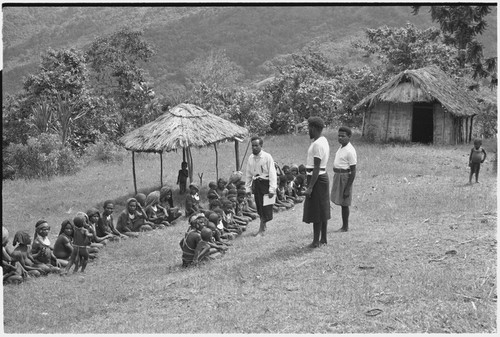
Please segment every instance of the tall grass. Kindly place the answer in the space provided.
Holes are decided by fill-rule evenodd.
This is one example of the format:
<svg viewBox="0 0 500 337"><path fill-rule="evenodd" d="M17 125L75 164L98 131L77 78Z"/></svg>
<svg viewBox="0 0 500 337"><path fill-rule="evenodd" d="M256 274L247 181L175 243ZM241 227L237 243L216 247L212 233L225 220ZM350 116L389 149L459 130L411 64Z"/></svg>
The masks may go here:
<svg viewBox="0 0 500 337"><path fill-rule="evenodd" d="M4 330L8 333L342 333L496 333L496 177L487 161L483 166L479 184L468 185L467 160L471 145L448 146L384 145L364 143L356 135L352 141L358 152L358 174L355 180L350 232L338 234L332 231L341 225L340 208L333 205L328 245L315 250L305 247L312 239L312 225L301 223L302 205L296 205L294 209L276 214L265 237L257 239L248 234L258 226L255 220L222 258L196 268L182 269L179 241L187 227L185 220L173 227L143 234L137 239L108 245L89 266L85 275L62 277L54 275L28 281L20 286L4 285ZM12 234L18 229L33 229L37 219L43 217L53 224L51 238L55 240L58 224L65 218L107 199L124 200L133 193L130 157L120 164L97 164L89 166L73 177L59 177L49 181L7 181L3 187L3 222ZM265 138L263 147L281 164L304 163L309 142L306 135ZM141 155L137 157L138 188L148 190L159 187L159 155ZM195 177L203 171L203 186L215 178L215 155L213 149L193 150ZM227 177L234 169L234 145L229 143L219 146L219 176ZM165 181L173 187L182 157L178 152L164 155ZM336 133L329 131L327 135L333 155L337 148ZM485 145L489 154L494 150L494 143ZM175 191L174 196L179 203L182 198ZM331 173L332 159L327 169ZM246 143L240 150L244 154Z"/></svg>

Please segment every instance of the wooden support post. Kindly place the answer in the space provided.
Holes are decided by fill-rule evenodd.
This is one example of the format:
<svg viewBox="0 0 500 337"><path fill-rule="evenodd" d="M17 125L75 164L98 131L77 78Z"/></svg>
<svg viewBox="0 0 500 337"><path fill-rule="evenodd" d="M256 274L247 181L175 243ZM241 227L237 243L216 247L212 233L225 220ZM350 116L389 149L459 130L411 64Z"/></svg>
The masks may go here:
<svg viewBox="0 0 500 337"><path fill-rule="evenodd" d="M163 187L163 164L162 153L164 152L160 152L160 177L161 187Z"/></svg>
<svg viewBox="0 0 500 337"><path fill-rule="evenodd" d="M218 144L214 143L214 148L216 156L216 180L217 182L219 178L218 177L218 154L217 145Z"/></svg>
<svg viewBox="0 0 500 337"><path fill-rule="evenodd" d="M186 148L183 147L183 162L186 162Z"/></svg>
<svg viewBox="0 0 500 337"><path fill-rule="evenodd" d="M137 193L136 176L135 165L135 151L132 151L132 157L133 173L134 186L135 196Z"/></svg>
<svg viewBox="0 0 500 337"><path fill-rule="evenodd" d="M385 141L387 141L388 137L389 126L390 120L390 110L391 106L390 103L386 103L388 104L387 115L386 132L385 137Z"/></svg>
<svg viewBox="0 0 500 337"><path fill-rule="evenodd" d="M235 139L234 141L235 143L235 149L236 165L236 171L240 171L239 153L239 144L238 140Z"/></svg>
<svg viewBox="0 0 500 337"><path fill-rule="evenodd" d="M194 182L193 181L193 167L192 154L190 148L191 147L187 147L186 150L187 164L188 162L189 175L190 183Z"/></svg>

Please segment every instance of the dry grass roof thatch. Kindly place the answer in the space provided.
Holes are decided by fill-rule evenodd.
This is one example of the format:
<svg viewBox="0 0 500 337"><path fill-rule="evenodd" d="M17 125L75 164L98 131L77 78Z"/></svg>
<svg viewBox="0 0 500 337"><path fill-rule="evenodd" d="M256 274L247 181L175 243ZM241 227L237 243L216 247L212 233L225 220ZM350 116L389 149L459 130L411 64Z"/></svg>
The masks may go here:
<svg viewBox="0 0 500 337"><path fill-rule="evenodd" d="M189 147L202 147L213 144L246 137L248 134L248 130L222 118L212 114L201 108L195 105L183 103L174 107L154 121L144 125L120 138L120 141L124 146L128 150L140 152L166 152Z"/></svg>
<svg viewBox="0 0 500 337"><path fill-rule="evenodd" d="M460 87L445 73L435 66L430 66L424 68L404 71L395 76L385 84L354 106L353 109L358 109L362 107L369 107L378 102L403 103L438 101L445 109L454 115L459 116L471 116L480 113L476 100L464 89Z"/></svg>

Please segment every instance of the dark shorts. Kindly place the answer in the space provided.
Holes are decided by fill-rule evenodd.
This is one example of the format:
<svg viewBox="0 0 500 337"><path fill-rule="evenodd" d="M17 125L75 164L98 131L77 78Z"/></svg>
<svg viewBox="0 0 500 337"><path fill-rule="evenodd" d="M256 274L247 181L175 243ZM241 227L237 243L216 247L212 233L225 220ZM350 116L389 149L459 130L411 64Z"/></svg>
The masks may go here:
<svg viewBox="0 0 500 337"><path fill-rule="evenodd" d="M471 163L470 165L471 171L469 172L474 173L479 173L480 169L480 167L481 163Z"/></svg>
<svg viewBox="0 0 500 337"><path fill-rule="evenodd" d="M257 211L261 219L266 222L273 219L273 205L263 206L263 198L264 194L269 194L269 180L254 180L252 188L254 195Z"/></svg>
<svg viewBox="0 0 500 337"><path fill-rule="evenodd" d="M317 180L314 186L310 197L306 197L304 201L303 212L303 222L308 223L314 223L325 222L331 218L330 209L329 182L329 178L327 172L326 174L319 175ZM312 176L308 174L307 179L308 185Z"/></svg>

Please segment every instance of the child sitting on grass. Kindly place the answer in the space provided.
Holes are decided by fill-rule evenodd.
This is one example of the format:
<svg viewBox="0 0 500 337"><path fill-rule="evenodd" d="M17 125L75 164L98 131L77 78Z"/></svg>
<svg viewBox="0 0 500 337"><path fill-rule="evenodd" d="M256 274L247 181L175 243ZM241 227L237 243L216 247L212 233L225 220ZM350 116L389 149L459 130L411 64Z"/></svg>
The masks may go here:
<svg viewBox="0 0 500 337"><path fill-rule="evenodd" d="M227 195L228 190L226 184L227 186L227 180L226 182L223 178L219 178L217 182L217 187L216 191L219 196L219 199L226 197Z"/></svg>
<svg viewBox="0 0 500 337"><path fill-rule="evenodd" d="M241 224L234 220L234 213L233 204L230 199L224 198L221 201L222 205L222 209L223 213L222 217L222 221L225 228L231 231L234 231L239 235L244 231L246 230L246 225Z"/></svg>
<svg viewBox="0 0 500 337"><path fill-rule="evenodd" d="M137 207L138 201L134 198L129 198L126 203L126 207L120 214L117 221L117 230L121 233L126 235L129 237L139 237L139 231L149 231L153 228L145 223L145 215L137 212Z"/></svg>
<svg viewBox="0 0 500 337"><path fill-rule="evenodd" d="M97 232L97 228L99 224L100 220L100 215L99 211L95 208L90 208L92 209L87 210L86 214L88 218L88 222L89 230L92 232L93 236L91 240L91 246L97 244L102 245L97 248L101 248L107 244L112 237L112 235L107 234L103 236L99 236Z"/></svg>
<svg viewBox="0 0 500 337"><path fill-rule="evenodd" d="M278 179L278 185L276 193L276 197L277 203L279 202L280 203L288 209L292 208L295 204L294 200L293 200L286 195L287 179L285 175L281 175Z"/></svg>
<svg viewBox="0 0 500 337"><path fill-rule="evenodd" d="M253 221L259 217L257 212L249 206L247 194L244 188L237 191L237 198L238 206L244 216L250 217Z"/></svg>
<svg viewBox="0 0 500 337"><path fill-rule="evenodd" d="M48 273L60 273L60 263L57 259L53 253L53 248L50 243L48 236L50 230L50 226L48 224L45 220L39 220L35 226L35 235L33 241L31 253L34 259L35 267L47 270Z"/></svg>
<svg viewBox="0 0 500 337"><path fill-rule="evenodd" d="M74 264L74 273L76 273L81 265L81 272L84 273L88 262L89 256L88 249L90 246L90 239L94 236L91 232L85 228L85 218L82 216L76 216L73 220L74 227L73 242L73 249L72 254L63 274L67 274L70 270Z"/></svg>
<svg viewBox="0 0 500 337"><path fill-rule="evenodd" d="M190 184L189 187L189 192L186 197L185 202L185 215L186 217L190 217L191 215L196 214L200 212L202 212L202 208L200 205L199 189L197 185L195 184Z"/></svg>
<svg viewBox="0 0 500 337"><path fill-rule="evenodd" d="M47 274L50 270L47 268L42 268L38 266L35 266L34 258L31 254L30 246L31 244L31 238L29 234L25 231L16 231L13 241L13 245L15 248L11 255L12 262L19 262L24 269L34 276L38 276Z"/></svg>
<svg viewBox="0 0 500 337"><path fill-rule="evenodd" d="M219 194L217 192L217 184L213 181L209 183L209 189L207 193L207 200L208 198L209 205L211 205L213 200L219 200L220 198Z"/></svg>
<svg viewBox="0 0 500 337"><path fill-rule="evenodd" d="M73 250L72 241L73 241L74 227L70 220L64 220L61 224L60 232L56 241L54 245L54 254L61 263L61 267L66 267L72 254Z"/></svg>
<svg viewBox="0 0 500 337"><path fill-rule="evenodd" d="M221 252L224 252L226 248L225 249L214 244L213 241L213 236L212 238L213 233L210 228L205 227L202 228L200 233L201 235L201 239L198 243L194 252L193 263L194 265L198 265L200 262L212 260L216 258L221 256Z"/></svg>
<svg viewBox="0 0 500 337"><path fill-rule="evenodd" d="M187 267L193 264L195 251L199 242L201 241L201 230L204 226L204 221L205 217L202 213L198 213L191 216L189 220L189 227L184 236L179 243L182 251L182 266Z"/></svg>
<svg viewBox="0 0 500 337"><path fill-rule="evenodd" d="M145 212L147 217L149 221L153 223L153 228L164 228L171 225L168 221L168 217L169 217L168 213L166 209L160 205L160 191L152 191L147 197L145 203Z"/></svg>
<svg viewBox="0 0 500 337"><path fill-rule="evenodd" d="M126 235L122 234L115 228L114 224L113 213L114 209L114 205L112 200L106 200L103 204L103 211L97 226L96 231L98 236L104 236L108 235L111 241L120 241L120 239L126 239L127 237Z"/></svg>
<svg viewBox="0 0 500 337"><path fill-rule="evenodd" d="M7 247L9 240L9 233L6 227L2 227L2 259L3 281L4 284L9 283L14 283L18 284L22 282L30 276L40 276L40 273L38 271L34 270L28 272L21 264L21 263L12 259L12 253Z"/></svg>
<svg viewBox="0 0 500 337"><path fill-rule="evenodd" d="M178 218L183 215L182 214L179 209L179 207L174 207L173 198L173 194L172 189L166 186L161 188L160 193L160 205L164 207L167 211L168 215L168 217L167 221L171 224Z"/></svg>

